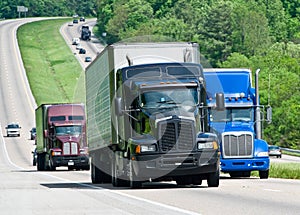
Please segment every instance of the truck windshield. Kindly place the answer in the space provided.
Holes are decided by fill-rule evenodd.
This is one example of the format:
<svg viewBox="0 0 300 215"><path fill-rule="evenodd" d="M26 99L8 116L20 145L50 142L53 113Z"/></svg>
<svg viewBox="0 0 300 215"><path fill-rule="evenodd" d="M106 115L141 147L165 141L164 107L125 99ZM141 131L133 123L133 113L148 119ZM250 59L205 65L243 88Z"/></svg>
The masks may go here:
<svg viewBox="0 0 300 215"><path fill-rule="evenodd" d="M58 135L77 135L81 134L82 130L82 127L80 126L60 126L55 128L56 134L56 135L60 136Z"/></svg>
<svg viewBox="0 0 300 215"><path fill-rule="evenodd" d="M159 90L153 90L145 92L141 95L141 107L148 108L165 108L174 107L174 105L180 107L194 107L198 104L197 88L182 88L178 89Z"/></svg>
<svg viewBox="0 0 300 215"><path fill-rule="evenodd" d="M252 121L254 120L253 113L253 109L251 108L227 108L226 110L222 111L211 110L210 121L219 122L239 121L243 121L247 122Z"/></svg>

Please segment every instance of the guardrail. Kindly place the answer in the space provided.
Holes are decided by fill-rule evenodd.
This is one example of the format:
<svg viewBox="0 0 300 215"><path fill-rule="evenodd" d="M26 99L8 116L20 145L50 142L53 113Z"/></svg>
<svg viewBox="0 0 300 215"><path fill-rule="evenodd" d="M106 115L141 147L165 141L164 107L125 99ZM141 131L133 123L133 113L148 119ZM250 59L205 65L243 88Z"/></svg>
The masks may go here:
<svg viewBox="0 0 300 215"><path fill-rule="evenodd" d="M282 151L285 151L298 154L300 155L300 150L296 150L287 148L281 148Z"/></svg>

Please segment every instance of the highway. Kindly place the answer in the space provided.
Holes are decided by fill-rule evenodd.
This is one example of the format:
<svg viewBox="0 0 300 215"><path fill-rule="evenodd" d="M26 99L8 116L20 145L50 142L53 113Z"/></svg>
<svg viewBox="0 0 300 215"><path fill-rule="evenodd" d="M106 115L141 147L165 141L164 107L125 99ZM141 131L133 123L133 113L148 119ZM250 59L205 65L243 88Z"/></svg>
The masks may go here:
<svg viewBox="0 0 300 215"><path fill-rule="evenodd" d="M218 188L208 188L206 182L199 186L178 186L174 183L149 183L142 189L133 190L128 188L115 188L110 184L91 184L90 171L69 171L63 168L59 168L55 171L36 172L36 167L32 166L32 151L34 147L34 142L30 140L29 131L34 125L34 111L36 105L28 84L16 40L16 30L21 24L38 19L21 19L0 21L0 182L0 214L20 214L24 215L35 214L135 214L224 214L300 214L300 180L272 179L261 180L254 177L242 179L232 179L223 174ZM66 24L61 28L61 32L67 43L71 44L71 38L79 35L80 25L71 27ZM5 126L11 122L17 122L22 126L21 137L6 137ZM95 57L102 47L95 41L83 43L88 55ZM79 56L74 47L70 45L71 50L80 62L84 69L88 64L83 61L83 56ZM289 156L283 155L282 159L271 158L271 162L290 160Z"/></svg>

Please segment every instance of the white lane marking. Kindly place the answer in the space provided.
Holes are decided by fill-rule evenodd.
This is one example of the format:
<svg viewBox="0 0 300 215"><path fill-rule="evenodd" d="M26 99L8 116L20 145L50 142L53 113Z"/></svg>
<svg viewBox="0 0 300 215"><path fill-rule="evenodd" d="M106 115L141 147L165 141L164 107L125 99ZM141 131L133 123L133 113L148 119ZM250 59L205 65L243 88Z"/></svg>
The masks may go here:
<svg viewBox="0 0 300 215"><path fill-rule="evenodd" d="M262 190L273 192L281 192L281 190L269 189L264 189Z"/></svg>
<svg viewBox="0 0 300 215"><path fill-rule="evenodd" d="M15 26L14 30L13 28L13 34L14 36L13 41L12 39L14 49L13 50L15 54L16 57L17 55L16 61L17 59L17 66L19 69L22 85L23 86L27 101L30 106L30 110L31 110L33 114L36 106L35 101L30 90L30 92L28 92L28 89L30 89L29 82L28 83L26 72L24 67L22 57L19 48L17 40L17 29L22 25L32 22L33 21L30 21L25 23L25 22L20 24L19 26ZM26 77L26 82L24 77L24 76Z"/></svg>

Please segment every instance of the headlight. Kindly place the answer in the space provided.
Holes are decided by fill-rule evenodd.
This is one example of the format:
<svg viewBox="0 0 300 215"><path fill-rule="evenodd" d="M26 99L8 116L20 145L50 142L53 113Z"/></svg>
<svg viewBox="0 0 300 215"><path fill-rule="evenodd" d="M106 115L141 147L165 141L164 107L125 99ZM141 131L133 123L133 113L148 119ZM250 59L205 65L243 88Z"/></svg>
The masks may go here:
<svg viewBox="0 0 300 215"><path fill-rule="evenodd" d="M207 142L201 143L203 142L198 142L198 147L199 151L201 149L218 149L218 145L217 142L213 141L214 142Z"/></svg>
<svg viewBox="0 0 300 215"><path fill-rule="evenodd" d="M86 146L85 148L81 148L80 150L80 154L87 155L88 153L88 149Z"/></svg>
<svg viewBox="0 0 300 215"><path fill-rule="evenodd" d="M260 152L256 155L259 157L268 157L269 156L268 152Z"/></svg>
<svg viewBox="0 0 300 215"><path fill-rule="evenodd" d="M136 151L137 155L138 153L149 152L155 152L157 150L156 145L137 145L136 147Z"/></svg>
<svg viewBox="0 0 300 215"><path fill-rule="evenodd" d="M52 156L60 156L61 154L61 152L59 151L52 151L51 155L52 153Z"/></svg>

